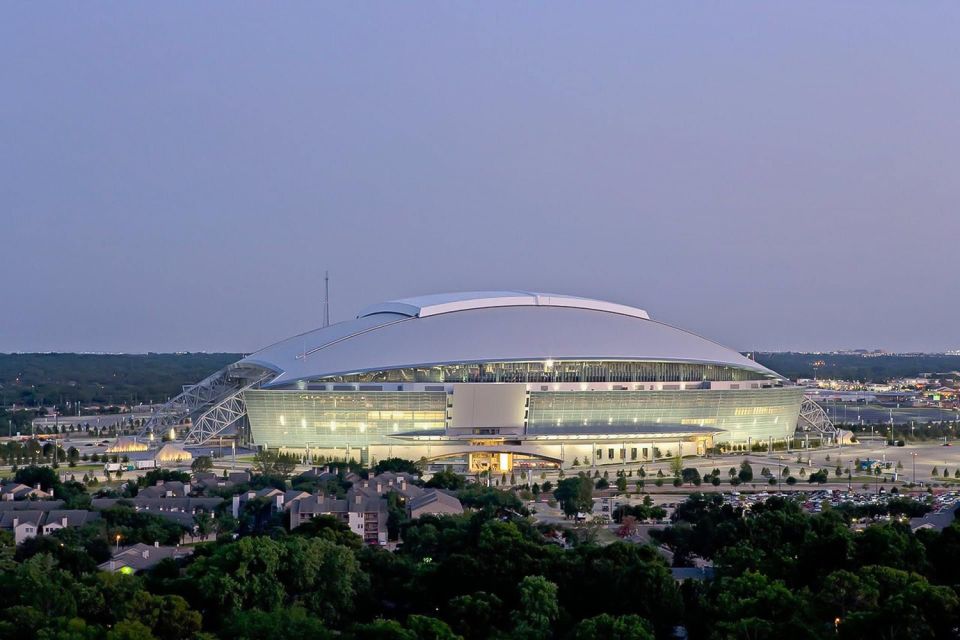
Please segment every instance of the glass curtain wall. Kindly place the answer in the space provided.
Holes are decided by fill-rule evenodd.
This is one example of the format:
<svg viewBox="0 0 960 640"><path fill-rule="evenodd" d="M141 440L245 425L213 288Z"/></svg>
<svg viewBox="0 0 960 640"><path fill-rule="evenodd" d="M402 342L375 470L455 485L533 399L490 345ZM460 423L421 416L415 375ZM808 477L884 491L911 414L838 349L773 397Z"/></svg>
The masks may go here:
<svg viewBox="0 0 960 640"><path fill-rule="evenodd" d="M469 382L556 383L587 382L664 382L739 381L756 380L770 377L754 371L721 365L669 362L612 361L536 361L532 362L494 362L454 364L431 367L406 368L366 372L321 378L317 382L370 383L375 382L422 383Z"/></svg>
<svg viewBox="0 0 960 640"><path fill-rule="evenodd" d="M654 431L658 428L684 426L717 428L724 430L717 441L757 441L772 437L778 440L794 432L803 390L799 386L751 390L730 390L644 391L530 392L526 433L533 434L564 434L615 433Z"/></svg>
<svg viewBox="0 0 960 640"><path fill-rule="evenodd" d="M436 430L445 428L446 406L446 394L442 392L313 392L278 390L247 390L244 396L254 441L259 445L270 447L298 447L325 448L361 447L386 442L389 436L398 433Z"/></svg>

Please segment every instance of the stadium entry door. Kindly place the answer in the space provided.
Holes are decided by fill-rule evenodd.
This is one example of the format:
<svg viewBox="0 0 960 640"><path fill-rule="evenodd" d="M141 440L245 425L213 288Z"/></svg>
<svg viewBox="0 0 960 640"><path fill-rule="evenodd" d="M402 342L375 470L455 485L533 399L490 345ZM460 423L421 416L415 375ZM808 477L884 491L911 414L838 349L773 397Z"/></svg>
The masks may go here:
<svg viewBox="0 0 960 640"><path fill-rule="evenodd" d="M469 454L469 468L471 473L480 473L488 470L493 473L510 472L513 468L513 453L483 452L473 452Z"/></svg>

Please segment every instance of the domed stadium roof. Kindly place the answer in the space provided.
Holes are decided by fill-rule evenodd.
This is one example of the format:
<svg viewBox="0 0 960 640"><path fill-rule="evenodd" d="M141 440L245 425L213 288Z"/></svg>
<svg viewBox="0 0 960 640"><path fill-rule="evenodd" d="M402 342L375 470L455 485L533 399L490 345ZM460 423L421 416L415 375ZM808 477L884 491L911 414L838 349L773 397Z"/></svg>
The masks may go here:
<svg viewBox="0 0 960 640"><path fill-rule="evenodd" d="M462 363L557 360L606 360L680 362L729 366L753 371L763 378L780 376L737 352L689 332L652 320L644 310L614 303L562 295L514 291L437 294L388 302L366 308L356 318L280 341L245 358L239 362L275 370L278 375L265 386L285 385L301 380L372 371Z"/></svg>

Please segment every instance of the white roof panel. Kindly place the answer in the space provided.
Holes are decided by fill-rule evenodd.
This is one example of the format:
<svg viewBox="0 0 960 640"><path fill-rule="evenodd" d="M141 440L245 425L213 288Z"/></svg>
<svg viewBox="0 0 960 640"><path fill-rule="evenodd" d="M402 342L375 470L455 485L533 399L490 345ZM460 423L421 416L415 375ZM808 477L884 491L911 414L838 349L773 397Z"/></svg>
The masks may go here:
<svg viewBox="0 0 960 640"><path fill-rule="evenodd" d="M374 305L363 310L357 317L361 318L380 313L395 313L421 318L451 312L509 306L551 306L568 307L616 313L649 320L648 312L631 306L579 297L558 294L518 291L480 291L434 294L397 300Z"/></svg>
<svg viewBox="0 0 960 640"><path fill-rule="evenodd" d="M242 361L274 369L279 374L269 385L287 384L296 380L366 371L467 362L559 360L625 360L709 363L745 368L766 376L777 375L737 352L696 335L650 319L639 309L579 298L517 292L483 292L405 299L368 308L356 319L309 332L272 345L252 355Z"/></svg>

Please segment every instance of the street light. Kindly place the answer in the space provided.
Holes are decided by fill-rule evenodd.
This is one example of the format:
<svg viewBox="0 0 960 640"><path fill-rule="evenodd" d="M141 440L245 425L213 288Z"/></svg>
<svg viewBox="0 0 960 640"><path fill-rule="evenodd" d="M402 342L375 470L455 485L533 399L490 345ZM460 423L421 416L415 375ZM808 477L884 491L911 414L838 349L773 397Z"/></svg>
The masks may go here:
<svg viewBox="0 0 960 640"><path fill-rule="evenodd" d="M116 550L119 551L119 546L121 538L121 534L117 533L119 534L116 534Z"/></svg>
<svg viewBox="0 0 960 640"><path fill-rule="evenodd" d="M916 460L917 454L915 451L911 453L912 459L912 479L915 486L917 484L916 473Z"/></svg>

